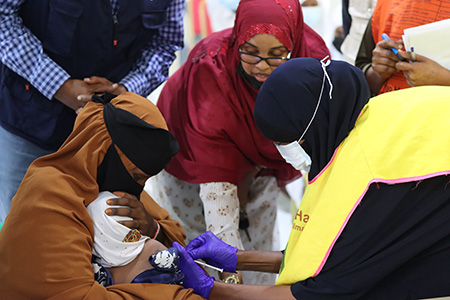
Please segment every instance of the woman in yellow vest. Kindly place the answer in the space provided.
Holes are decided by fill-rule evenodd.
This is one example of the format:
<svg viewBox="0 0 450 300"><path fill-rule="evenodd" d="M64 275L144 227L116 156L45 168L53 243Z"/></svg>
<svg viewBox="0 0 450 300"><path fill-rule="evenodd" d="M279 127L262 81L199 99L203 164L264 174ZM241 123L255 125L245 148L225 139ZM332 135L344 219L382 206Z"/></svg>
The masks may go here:
<svg viewBox="0 0 450 300"><path fill-rule="evenodd" d="M368 100L370 92L362 72L354 66L340 61L325 62L310 58L292 59L276 69L262 86L254 108L255 122L265 137L275 142L281 155L297 169L307 172L309 182L295 219L287 246L283 254L240 251L219 241L209 232L193 240L185 249L177 245L182 255L180 267L187 278L192 273L198 277L185 282L185 287L191 287L212 299L299 299L304 300L345 299L384 300L419 299L450 296L450 159L450 87L428 86L411 88L384 94ZM191 260L201 258L212 264L232 272L236 269L252 269L281 272L276 286L225 285L202 275Z"/></svg>

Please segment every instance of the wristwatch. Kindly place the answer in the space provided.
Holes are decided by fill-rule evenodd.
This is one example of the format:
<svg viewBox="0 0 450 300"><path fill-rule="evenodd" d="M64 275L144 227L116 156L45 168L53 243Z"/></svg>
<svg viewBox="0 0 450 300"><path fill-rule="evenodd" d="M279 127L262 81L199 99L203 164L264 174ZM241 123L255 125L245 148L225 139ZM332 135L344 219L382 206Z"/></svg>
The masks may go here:
<svg viewBox="0 0 450 300"><path fill-rule="evenodd" d="M240 284L240 280L237 274L232 274L230 275L223 280L223 282L230 284Z"/></svg>

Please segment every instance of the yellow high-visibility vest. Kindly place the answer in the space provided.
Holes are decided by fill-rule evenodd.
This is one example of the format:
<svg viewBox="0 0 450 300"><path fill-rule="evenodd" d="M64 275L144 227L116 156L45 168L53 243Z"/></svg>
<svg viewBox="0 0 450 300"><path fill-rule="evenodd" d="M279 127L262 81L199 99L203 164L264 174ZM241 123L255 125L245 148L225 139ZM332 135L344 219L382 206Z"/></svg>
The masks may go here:
<svg viewBox="0 0 450 300"><path fill-rule="evenodd" d="M291 284L319 274L342 231L366 192L370 184L375 182L393 184L421 180L450 173L450 87L426 86L405 89L380 95L371 99L363 109L353 129L336 150L330 162L308 185L295 218L283 260L277 284ZM338 101L333 99L328 101Z"/></svg>

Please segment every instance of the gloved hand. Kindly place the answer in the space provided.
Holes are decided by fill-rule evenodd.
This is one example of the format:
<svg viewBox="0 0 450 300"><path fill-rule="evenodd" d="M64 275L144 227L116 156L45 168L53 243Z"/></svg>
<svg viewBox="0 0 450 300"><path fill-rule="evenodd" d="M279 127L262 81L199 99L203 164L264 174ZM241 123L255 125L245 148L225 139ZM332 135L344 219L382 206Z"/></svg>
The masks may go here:
<svg viewBox="0 0 450 300"><path fill-rule="evenodd" d="M194 239L187 245L186 250L190 255L194 259L203 259L207 263L214 266L222 268L227 272L236 273L237 255L237 248L227 244L222 241L211 232L207 231Z"/></svg>
<svg viewBox="0 0 450 300"><path fill-rule="evenodd" d="M214 278L206 275L204 271L203 271L186 251L179 243L175 242L174 241L173 246L178 250L180 257L179 269L181 270L184 275L183 288L192 288L195 293L207 299L212 288L214 283Z"/></svg>

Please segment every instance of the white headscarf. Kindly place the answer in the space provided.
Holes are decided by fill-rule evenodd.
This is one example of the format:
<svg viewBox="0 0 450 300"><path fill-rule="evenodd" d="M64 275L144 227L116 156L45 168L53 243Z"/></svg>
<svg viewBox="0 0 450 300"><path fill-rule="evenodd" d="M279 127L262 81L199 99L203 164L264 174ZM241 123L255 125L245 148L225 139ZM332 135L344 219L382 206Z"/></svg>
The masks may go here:
<svg viewBox="0 0 450 300"><path fill-rule="evenodd" d="M113 208L118 206L110 206L105 202L109 199L118 197L109 192L101 192L95 200L86 207L94 222L94 231L95 229L94 240L93 254L96 258L96 261L107 268L126 265L135 259L141 252L144 246L145 242L150 237L141 235L139 231L131 229L117 222L117 221L132 220L132 218L120 216L109 216L104 212L108 208Z"/></svg>

